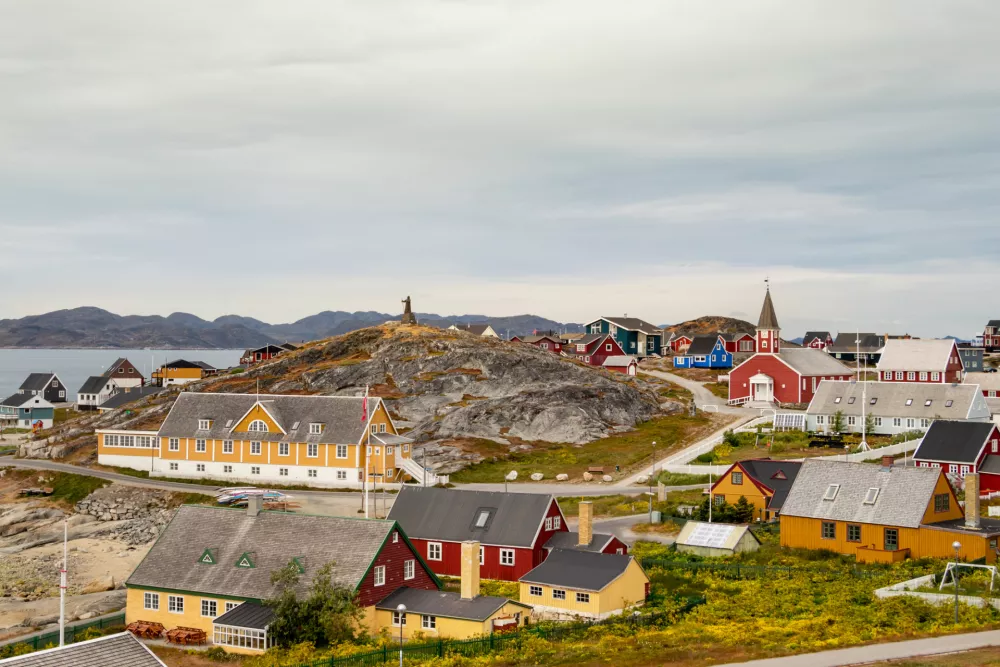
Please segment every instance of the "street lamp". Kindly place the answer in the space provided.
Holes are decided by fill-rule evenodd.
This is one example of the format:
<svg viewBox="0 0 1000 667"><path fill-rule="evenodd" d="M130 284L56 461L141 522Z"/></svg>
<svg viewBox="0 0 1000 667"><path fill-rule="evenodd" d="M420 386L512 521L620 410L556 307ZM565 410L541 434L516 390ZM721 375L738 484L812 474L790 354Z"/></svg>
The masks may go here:
<svg viewBox="0 0 1000 667"><path fill-rule="evenodd" d="M650 491L651 489L652 481L652 477L656 475L656 456L655 452L656 446L656 441L652 441L652 452L653 456L652 473L650 477Z"/></svg>
<svg viewBox="0 0 1000 667"><path fill-rule="evenodd" d="M955 541L952 545L955 551L956 557L955 555L956 562L952 568L955 591L955 624L959 624L959 594L958 571L957 562L959 558L959 552L962 545L959 541Z"/></svg>
<svg viewBox="0 0 1000 667"><path fill-rule="evenodd" d="M399 666L403 667L403 629L405 622L405 613L407 608L404 604L400 603L396 609L399 621L400 631Z"/></svg>

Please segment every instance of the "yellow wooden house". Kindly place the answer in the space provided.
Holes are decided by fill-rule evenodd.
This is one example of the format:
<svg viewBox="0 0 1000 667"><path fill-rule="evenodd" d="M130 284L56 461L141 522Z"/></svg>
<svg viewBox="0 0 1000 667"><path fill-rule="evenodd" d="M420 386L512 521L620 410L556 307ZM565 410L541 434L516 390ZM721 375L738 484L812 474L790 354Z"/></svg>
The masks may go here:
<svg viewBox="0 0 1000 667"><path fill-rule="evenodd" d="M217 373L217 369L204 362L179 359L166 363L154 371L151 375L151 383L162 387L179 386L198 381L208 376Z"/></svg>
<svg viewBox="0 0 1000 667"><path fill-rule="evenodd" d="M980 518L977 475L966 477L966 505L964 511L942 469L898 466L887 456L882 464L856 463L810 459L804 462L783 506L780 524L780 545L793 548L824 549L855 556L861 562L894 562L907 558L955 558L953 543L959 543L958 557L965 560L985 559L988 564L996 561L1000 521Z"/></svg>
<svg viewBox="0 0 1000 667"><path fill-rule="evenodd" d="M632 556L573 550L554 549L542 563L519 579L521 601L531 605L535 614L558 619L577 618L602 619L644 604L649 592L649 578Z"/></svg>
<svg viewBox="0 0 1000 667"><path fill-rule="evenodd" d="M714 483L711 489L711 498L713 503L720 506L723 502L733 505L737 503L740 497L744 497L755 509L755 521L769 521L777 519L784 501L801 467L801 462L774 460L765 458L748 460L735 463Z"/></svg>

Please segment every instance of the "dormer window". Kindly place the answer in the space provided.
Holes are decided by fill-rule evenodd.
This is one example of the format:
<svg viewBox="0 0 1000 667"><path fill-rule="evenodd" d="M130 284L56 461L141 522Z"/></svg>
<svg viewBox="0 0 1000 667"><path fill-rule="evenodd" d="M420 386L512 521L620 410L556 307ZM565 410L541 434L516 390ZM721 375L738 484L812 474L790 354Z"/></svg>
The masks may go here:
<svg viewBox="0 0 1000 667"><path fill-rule="evenodd" d="M863 504L868 505L875 505L880 489L876 487L868 488Z"/></svg>
<svg viewBox="0 0 1000 667"><path fill-rule="evenodd" d="M322 434L323 430L323 423L309 423L309 435L317 435Z"/></svg>
<svg viewBox="0 0 1000 667"><path fill-rule="evenodd" d="M233 421L234 420L230 419L226 422L225 426L227 429L232 427L233 423Z"/></svg>
<svg viewBox="0 0 1000 667"><path fill-rule="evenodd" d="M870 405L875 405L877 402L877 397L872 397L874 398L870 399Z"/></svg>
<svg viewBox="0 0 1000 667"><path fill-rule="evenodd" d="M267 432L270 430L265 422L261 420L254 420L249 424L248 429L249 432Z"/></svg>
<svg viewBox="0 0 1000 667"><path fill-rule="evenodd" d="M840 485L838 484L830 484L824 494L823 499L825 501L834 501L839 491Z"/></svg>
<svg viewBox="0 0 1000 667"><path fill-rule="evenodd" d="M913 400L914 399L910 398L906 400L905 405L908 406L912 406L913 402Z"/></svg>
<svg viewBox="0 0 1000 667"><path fill-rule="evenodd" d="M839 404L843 398L838 396L838 397L835 398L834 402L835 404Z"/></svg>
<svg viewBox="0 0 1000 667"><path fill-rule="evenodd" d="M950 399L946 401L945 406L945 407L949 408L953 406L953 400L950 400Z"/></svg>
<svg viewBox="0 0 1000 667"><path fill-rule="evenodd" d="M925 407L928 407L932 405L932 399L929 399L925 401Z"/></svg>
<svg viewBox="0 0 1000 667"><path fill-rule="evenodd" d="M490 513L487 509L479 512L475 523L475 527L480 529L485 527L490 519Z"/></svg>
<svg viewBox="0 0 1000 667"><path fill-rule="evenodd" d="M212 425L212 420L208 419L198 419L198 430L209 430Z"/></svg>
<svg viewBox="0 0 1000 667"><path fill-rule="evenodd" d="M855 402L855 397L851 396L853 397L849 397L848 402L849 405L853 405Z"/></svg>

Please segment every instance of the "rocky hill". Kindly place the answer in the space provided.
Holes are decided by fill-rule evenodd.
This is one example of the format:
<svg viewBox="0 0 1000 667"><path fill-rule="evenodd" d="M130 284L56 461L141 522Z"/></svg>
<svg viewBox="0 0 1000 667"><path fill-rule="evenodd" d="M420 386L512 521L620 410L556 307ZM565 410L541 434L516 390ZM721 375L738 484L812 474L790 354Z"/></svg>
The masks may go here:
<svg viewBox="0 0 1000 667"><path fill-rule="evenodd" d="M399 319L399 315L369 311L361 312L325 311L288 324L269 324L253 318L227 314L210 322L188 313L174 313L168 316L121 316L95 307L82 307L15 319L0 320L0 347L47 348L71 348L109 347L126 349L147 348L170 349L235 349L289 341L298 342L326 338ZM417 314L422 323L445 328L455 323L490 322L499 334L524 335L537 330L582 331L582 326L574 323L567 324L532 315L493 318L483 315L442 316L434 314Z"/></svg>
<svg viewBox="0 0 1000 667"><path fill-rule="evenodd" d="M668 339L670 334L687 335L700 335L716 333L748 333L752 335L756 332L756 326L744 320L721 316L704 316L696 319L665 327L664 331Z"/></svg>

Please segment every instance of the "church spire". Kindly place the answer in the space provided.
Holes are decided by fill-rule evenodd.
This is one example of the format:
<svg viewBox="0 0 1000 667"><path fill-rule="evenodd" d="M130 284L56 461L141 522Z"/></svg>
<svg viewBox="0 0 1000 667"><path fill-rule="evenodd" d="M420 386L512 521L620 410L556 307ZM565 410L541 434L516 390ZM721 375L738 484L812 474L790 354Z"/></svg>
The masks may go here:
<svg viewBox="0 0 1000 667"><path fill-rule="evenodd" d="M766 280L766 293L758 322L756 336L757 352L775 354L780 352L780 328L769 290L769 280Z"/></svg>
<svg viewBox="0 0 1000 667"><path fill-rule="evenodd" d="M779 330L780 328L770 294L768 285L762 309L757 326L760 329Z"/></svg>

